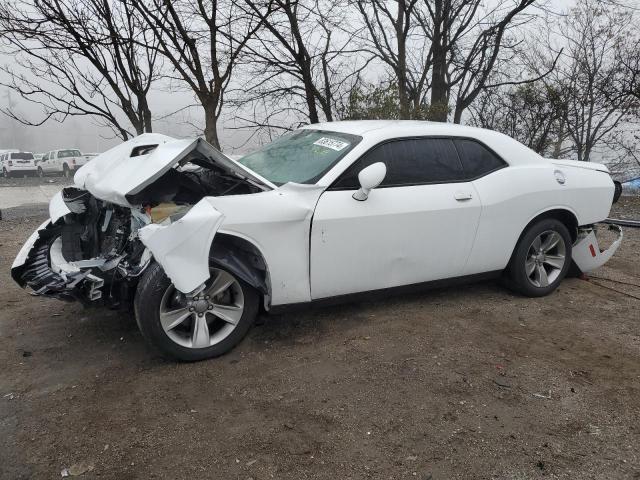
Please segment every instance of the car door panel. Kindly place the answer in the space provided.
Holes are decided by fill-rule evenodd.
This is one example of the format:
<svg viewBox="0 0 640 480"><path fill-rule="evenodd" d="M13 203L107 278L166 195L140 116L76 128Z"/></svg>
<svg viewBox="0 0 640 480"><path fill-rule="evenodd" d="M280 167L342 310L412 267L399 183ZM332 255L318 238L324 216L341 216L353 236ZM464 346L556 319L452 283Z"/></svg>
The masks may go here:
<svg viewBox="0 0 640 480"><path fill-rule="evenodd" d="M461 275L472 247L481 209L479 200L472 183L456 183L380 188L373 190L366 201L357 201L352 198L353 191L326 191L319 200L313 219L311 238L311 287L313 299L419 283ZM465 199L456 199L458 195Z"/></svg>

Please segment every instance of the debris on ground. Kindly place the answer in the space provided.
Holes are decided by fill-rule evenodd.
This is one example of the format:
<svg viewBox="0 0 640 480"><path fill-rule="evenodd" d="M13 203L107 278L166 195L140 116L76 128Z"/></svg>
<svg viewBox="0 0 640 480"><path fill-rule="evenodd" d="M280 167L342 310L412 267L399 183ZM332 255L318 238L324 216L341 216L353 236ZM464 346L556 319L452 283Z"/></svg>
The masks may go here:
<svg viewBox="0 0 640 480"><path fill-rule="evenodd" d="M80 462L62 470L61 473L61 477L80 476L86 473L94 470L94 465L89 463L84 462Z"/></svg>

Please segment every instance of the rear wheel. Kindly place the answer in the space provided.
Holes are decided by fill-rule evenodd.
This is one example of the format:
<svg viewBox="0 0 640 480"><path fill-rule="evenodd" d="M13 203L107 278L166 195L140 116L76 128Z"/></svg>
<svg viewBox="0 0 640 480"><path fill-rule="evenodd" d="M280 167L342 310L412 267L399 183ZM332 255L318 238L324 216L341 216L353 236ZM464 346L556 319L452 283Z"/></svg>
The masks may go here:
<svg viewBox="0 0 640 480"><path fill-rule="evenodd" d="M211 277L205 284L204 290L196 296L190 298L175 289L159 264L155 263L149 266L139 284L134 305L138 325L145 339L164 354L175 359L186 361L194 361L215 357L228 352L240 342L253 324L258 311L259 295L253 288L227 271L219 268L210 267Z"/></svg>
<svg viewBox="0 0 640 480"><path fill-rule="evenodd" d="M556 289L566 275L571 263L571 254L572 250L571 239L568 229L563 223L555 219L544 219L530 226L522 236L516 247L507 271L509 286L526 296L537 297L547 295Z"/></svg>

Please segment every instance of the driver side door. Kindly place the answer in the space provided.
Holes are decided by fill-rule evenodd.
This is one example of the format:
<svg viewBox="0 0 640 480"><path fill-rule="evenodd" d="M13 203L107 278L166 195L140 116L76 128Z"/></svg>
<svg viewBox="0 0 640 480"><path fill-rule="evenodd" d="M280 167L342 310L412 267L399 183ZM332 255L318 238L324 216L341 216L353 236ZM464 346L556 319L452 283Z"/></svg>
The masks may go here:
<svg viewBox="0 0 640 480"><path fill-rule="evenodd" d="M452 139L431 137L394 140L377 145L350 166L319 199L312 221L310 264L311 296L315 299L413 284L459 276L463 271L473 244L481 209L479 198L472 183L465 180L462 166ZM384 162L388 172L380 186L372 190L365 201L357 201L351 197L359 187L357 176L362 169L376 162Z"/></svg>

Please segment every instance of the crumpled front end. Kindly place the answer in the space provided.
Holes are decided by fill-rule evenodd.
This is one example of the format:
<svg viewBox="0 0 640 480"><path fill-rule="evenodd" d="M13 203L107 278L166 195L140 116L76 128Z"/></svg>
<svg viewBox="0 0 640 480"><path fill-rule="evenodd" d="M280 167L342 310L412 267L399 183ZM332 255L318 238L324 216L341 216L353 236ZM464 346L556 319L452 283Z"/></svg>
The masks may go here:
<svg viewBox="0 0 640 480"><path fill-rule="evenodd" d="M34 294L66 300L78 300L85 304L101 304L118 305L129 299L132 279L137 278L152 258L146 248L136 237L135 232L145 224L142 220L132 215L128 209L98 201L86 191L68 186L50 202L50 219L42 224L30 237L17 255L11 270L12 277L20 286L30 288Z"/></svg>
<svg viewBox="0 0 640 480"><path fill-rule="evenodd" d="M32 289L34 294L69 300L78 300L85 304L117 306L130 303L140 277L152 260L157 261L178 290L187 294L201 286L209 277L209 257L213 238L225 217L206 198L221 196L248 196L271 189L246 171L234 167L233 162L202 141L177 141L146 135L125 143L98 157L81 169L75 177L76 187L66 187L51 200L49 207L50 218L33 233L19 253L12 267L12 276L19 285Z"/></svg>

